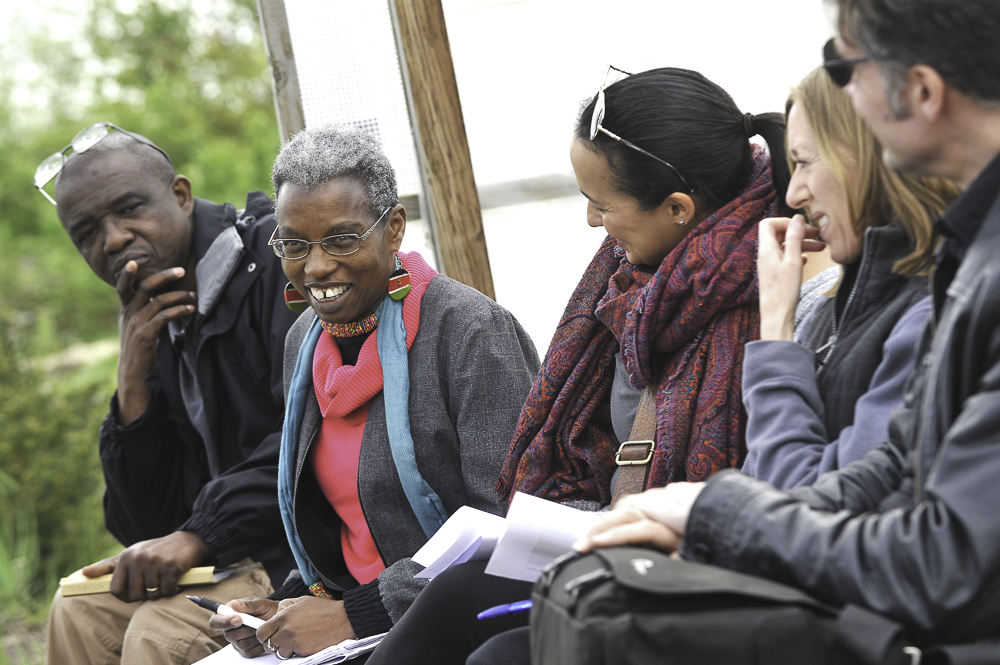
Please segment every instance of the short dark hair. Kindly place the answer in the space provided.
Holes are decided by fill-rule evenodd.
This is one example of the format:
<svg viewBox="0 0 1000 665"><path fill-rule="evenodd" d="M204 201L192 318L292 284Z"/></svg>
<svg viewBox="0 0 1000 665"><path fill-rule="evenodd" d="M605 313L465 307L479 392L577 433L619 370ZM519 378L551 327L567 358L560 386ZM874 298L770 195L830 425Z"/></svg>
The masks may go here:
<svg viewBox="0 0 1000 665"><path fill-rule="evenodd" d="M172 182L176 172L172 164L165 156L156 149L140 141L126 133L118 132L112 132L89 149L81 153L71 153L67 159L66 164L56 180L56 188L58 192L60 181L66 177L70 177L95 159L114 152L125 152L134 157L144 172L153 178L168 184Z"/></svg>
<svg viewBox="0 0 1000 665"><path fill-rule="evenodd" d="M869 57L888 66L886 74L890 85L914 65L924 64L936 70L944 80L965 95L984 103L1000 103L1000 2L996 0L831 0L839 9L840 32Z"/></svg>
<svg viewBox="0 0 1000 665"><path fill-rule="evenodd" d="M671 164L681 173L688 186L667 166L600 133L591 142L589 129L597 95L584 104L577 122L576 135L588 147L603 155L608 161L616 187L648 210L657 207L672 193L694 191L712 211L732 200L748 186L752 170L752 151L745 117L727 92L697 72L675 68L662 68L638 73L618 81L605 89L605 113L602 126ZM782 201L789 180L784 147L784 118L780 113L766 113L751 117L752 133L761 135L769 147L776 188Z"/></svg>

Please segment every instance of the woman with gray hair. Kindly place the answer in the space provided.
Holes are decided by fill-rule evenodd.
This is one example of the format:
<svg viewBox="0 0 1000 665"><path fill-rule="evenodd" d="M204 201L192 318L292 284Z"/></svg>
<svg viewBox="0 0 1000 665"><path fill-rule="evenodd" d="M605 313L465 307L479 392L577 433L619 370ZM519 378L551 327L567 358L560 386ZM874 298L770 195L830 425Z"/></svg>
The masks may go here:
<svg viewBox="0 0 1000 665"><path fill-rule="evenodd" d="M230 602L232 608L267 620L256 632L233 616L214 615L211 622L247 658L272 650L279 659L312 653L349 638L360 638L388 631L412 603L426 581L413 578L421 568L409 559L448 517L464 504L499 515L505 508L494 489L521 406L540 365L532 342L511 314L482 294L435 272L417 252L400 253L407 213L397 200L395 175L376 140L360 130L326 125L301 131L280 151L273 169L277 224L271 244L290 282L285 297L290 306L307 309L288 333L285 354L286 411L279 469L279 497L285 529L299 568L271 599L246 599Z"/></svg>

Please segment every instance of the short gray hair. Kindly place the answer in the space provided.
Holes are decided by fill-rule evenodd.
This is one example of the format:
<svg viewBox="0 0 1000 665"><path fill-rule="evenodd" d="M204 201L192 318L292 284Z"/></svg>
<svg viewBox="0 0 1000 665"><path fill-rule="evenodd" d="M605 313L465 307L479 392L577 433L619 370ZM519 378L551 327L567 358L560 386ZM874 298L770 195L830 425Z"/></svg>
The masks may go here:
<svg viewBox="0 0 1000 665"><path fill-rule="evenodd" d="M309 189L337 178L346 177L356 178L364 185L372 213L376 217L398 203L398 193L394 170L382 151L379 141L369 133L354 127L343 125L327 124L302 130L283 146L276 158L272 172L272 181L276 199L283 183L290 182Z"/></svg>

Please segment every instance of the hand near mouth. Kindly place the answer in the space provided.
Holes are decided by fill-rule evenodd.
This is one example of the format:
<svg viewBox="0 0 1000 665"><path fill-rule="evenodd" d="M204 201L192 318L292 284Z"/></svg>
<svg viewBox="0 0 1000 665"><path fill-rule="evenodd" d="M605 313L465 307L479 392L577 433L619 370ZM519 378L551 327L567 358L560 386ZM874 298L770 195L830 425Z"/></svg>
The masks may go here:
<svg viewBox="0 0 1000 665"><path fill-rule="evenodd" d="M762 220L759 225L758 262L758 274L762 340L792 340L794 333L794 318L802 281L802 269L805 259L803 252L820 250L826 245L816 239L819 229L806 225L803 215L797 215L793 218L773 218Z"/></svg>
<svg viewBox="0 0 1000 665"><path fill-rule="evenodd" d="M149 276L136 285L135 280L138 270L136 262L130 260L120 274L116 287L122 304L119 317L120 351L118 367L118 390L117 395L120 425L124 426L138 419L146 411L151 397L149 379L155 365L157 340L162 330L170 321L183 318L193 313L196 296L194 292L179 290L161 292L166 285L183 278L186 271L182 268L171 268Z"/></svg>

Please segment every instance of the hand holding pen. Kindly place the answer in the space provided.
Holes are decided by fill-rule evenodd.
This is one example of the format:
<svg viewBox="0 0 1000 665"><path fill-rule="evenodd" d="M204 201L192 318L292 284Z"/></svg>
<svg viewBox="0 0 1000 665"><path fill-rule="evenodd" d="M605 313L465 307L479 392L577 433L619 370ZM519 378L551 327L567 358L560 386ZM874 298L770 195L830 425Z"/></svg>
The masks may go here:
<svg viewBox="0 0 1000 665"><path fill-rule="evenodd" d="M188 595L187 598L199 606L223 617L238 617L241 621L241 625L246 626L255 630L264 624L266 619L239 611L228 605L221 604L206 598ZM231 619L226 618L227 626L231 628L235 627ZM230 601L241 605L246 604L241 601ZM221 626L215 629L220 629L224 630L227 628Z"/></svg>

